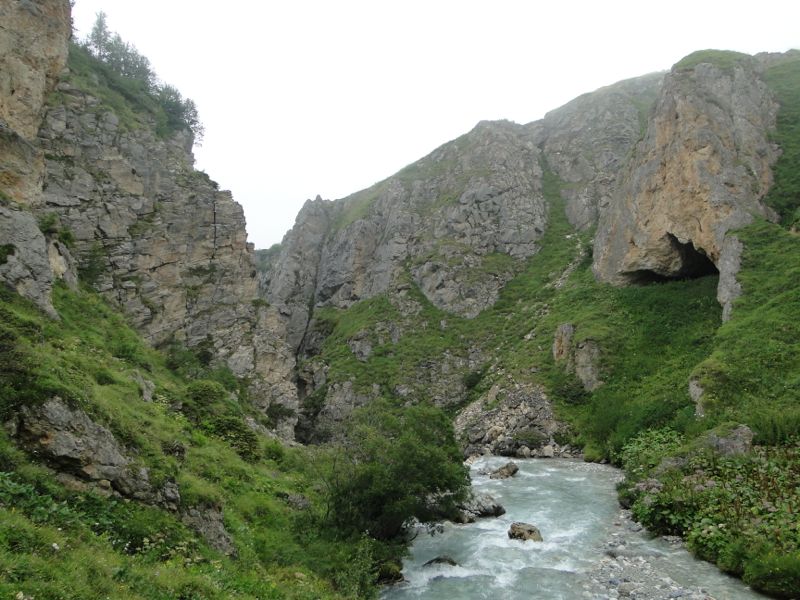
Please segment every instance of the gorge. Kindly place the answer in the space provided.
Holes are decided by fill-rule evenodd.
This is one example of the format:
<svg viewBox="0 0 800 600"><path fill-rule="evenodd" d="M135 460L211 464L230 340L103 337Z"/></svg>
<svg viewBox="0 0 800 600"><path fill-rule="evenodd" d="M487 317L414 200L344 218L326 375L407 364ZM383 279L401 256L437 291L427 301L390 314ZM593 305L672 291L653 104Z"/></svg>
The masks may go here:
<svg viewBox="0 0 800 600"><path fill-rule="evenodd" d="M194 168L192 127L174 115L162 88L118 72L91 43L72 41L67 0L0 0L0 476L0 593L21 598L363 598L399 576L403 531L412 518L453 518L467 491L463 460L474 456L575 457L614 463L626 470L619 501L653 534L683 536L691 551L774 598L794 598L800 588L800 448L800 327L796 318L800 307L800 52L747 54L705 49L681 59L669 70L616 83L577 98L534 122L486 121L372 187L338 200L309 199L280 245L262 251L248 244L243 211L208 175Z"/></svg>

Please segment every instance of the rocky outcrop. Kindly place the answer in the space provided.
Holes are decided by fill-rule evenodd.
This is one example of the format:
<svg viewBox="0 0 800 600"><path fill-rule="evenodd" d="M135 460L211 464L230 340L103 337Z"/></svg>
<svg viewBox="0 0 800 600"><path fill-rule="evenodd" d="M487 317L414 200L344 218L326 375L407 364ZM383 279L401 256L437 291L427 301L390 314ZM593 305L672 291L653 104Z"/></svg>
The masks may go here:
<svg viewBox="0 0 800 600"><path fill-rule="evenodd" d="M26 140L34 139L39 126L41 109L46 96L51 90L66 61L67 53L67 41L71 34L70 6L68 0L53 0L25 1L3 0L0 4L0 80L0 115L6 126Z"/></svg>
<svg viewBox="0 0 800 600"><path fill-rule="evenodd" d="M0 283L6 284L50 314L56 316L50 300L52 276L49 266L47 242L38 228L36 219L26 211L40 200L44 167L43 155L34 142L41 119L43 105L66 61L68 39L71 31L69 3L65 0L45 0L40 2L1 0L0 5L0 123L0 246L3 250L0 256Z"/></svg>
<svg viewBox="0 0 800 600"><path fill-rule="evenodd" d="M566 214L571 224L578 229L586 229L595 225L600 211L609 204L614 193L617 174L626 164L633 149L644 133L652 109L663 81L663 72L619 82L581 96L561 107L546 114L543 120L531 126L540 127L543 138L542 149L548 165L565 183L561 192L566 202Z"/></svg>
<svg viewBox="0 0 800 600"><path fill-rule="evenodd" d="M335 203L309 202L300 214L294 229L286 236L266 293L267 300L287 313L287 340L296 348L308 317L308 308L320 303L345 308L357 301L394 289L406 271L429 299L440 308L470 317L496 302L498 291L513 274L516 260L534 254L547 221L547 206L541 194L539 152L525 128L508 122L483 122L466 135L447 144L387 180Z"/></svg>
<svg viewBox="0 0 800 600"><path fill-rule="evenodd" d="M728 306L736 291L733 282L737 261L733 247L723 252L728 231L749 223L755 214L771 218L773 213L761 203L772 181L771 167L777 157L777 151L768 136L775 123L777 105L760 75L757 62L745 57L728 68L705 62L687 68L677 66L667 75L646 134L629 165L621 175L620 184L607 210L601 213L594 245L594 272L599 279L617 284L639 283L662 279L700 276L721 270L724 282L719 299Z"/></svg>
<svg viewBox="0 0 800 600"><path fill-rule="evenodd" d="M139 122L132 125L89 92L65 79L57 85L58 97L49 105L37 142L46 155L45 189L36 212L40 218L55 219L57 228L71 232L78 263L85 280L124 311L133 325L156 347L176 342L199 350L212 361L226 365L238 376L251 378L255 402L266 411L275 402L284 406L276 429L290 438L296 421L297 395L291 383L292 356L278 340L277 322L259 302L253 250L248 244L242 207L225 191L221 191L206 175L193 169L192 140L187 130L161 138L147 115L138 115Z"/></svg>
<svg viewBox="0 0 800 600"><path fill-rule="evenodd" d="M487 453L511 456L519 455L523 457L535 456L538 449L545 446L560 427L554 416L550 402L542 389L532 385L513 384L507 387L496 384L487 393L470 404L457 415L454 426L457 435L462 441L465 457Z"/></svg>
<svg viewBox="0 0 800 600"><path fill-rule="evenodd" d="M753 432L747 425L739 425L728 431L713 431L707 434L705 441L707 445L722 456L732 456L746 454L751 450L753 441Z"/></svg>
<svg viewBox="0 0 800 600"><path fill-rule="evenodd" d="M161 505L176 511L181 501L177 486L172 482L168 482L158 490L151 482L147 468L138 466L107 428L96 423L82 410L69 407L56 396L40 405L23 407L6 425L6 429L21 446L63 474L67 474L92 485L97 490L112 490L122 496Z"/></svg>
<svg viewBox="0 0 800 600"><path fill-rule="evenodd" d="M599 205L605 203L615 177L640 136L644 119L660 85L661 74L623 82L587 95L525 127L509 122L481 122L469 133L445 145L381 183L333 203L317 199L306 203L275 258L265 259L260 291L275 315L275 335L285 340L296 364L303 364L297 377L301 402L313 395L316 411L321 387L314 382L325 369L312 361L322 344L313 319L317 307L346 309L361 300L386 293L395 302L415 286L436 307L471 319L496 302L503 287L537 251L550 219L550 204L542 193L544 164L566 183L562 188L570 221L582 229L594 224ZM409 401L425 397L444 407L465 402L468 391L461 381L464 373L481 368L482 348L472 348L429 359L393 392ZM348 338L348 346L359 361L368 361L375 348L376 331L362 330ZM403 319L422 307L413 299L386 322L401 335L420 326L414 319ZM302 429L313 428L314 415L303 408ZM583 258L582 250L556 286L560 286Z"/></svg>
<svg viewBox="0 0 800 600"><path fill-rule="evenodd" d="M491 472L489 475L491 479L505 479L513 476L519 471L519 467L514 462L510 462L497 469Z"/></svg>
<svg viewBox="0 0 800 600"><path fill-rule="evenodd" d="M463 504L459 505L459 509L462 523L470 523L479 518L483 518L500 516L506 513L505 508L496 501L495 498L487 494L473 494Z"/></svg>
<svg viewBox="0 0 800 600"><path fill-rule="evenodd" d="M50 299L53 279L47 248L48 244L37 223L36 219L30 212L10 207L0 206L0 248L3 252L0 256L0 280L34 303L54 318L57 316Z"/></svg>
<svg viewBox="0 0 800 600"><path fill-rule="evenodd" d="M586 391L593 391L603 384L600 378L600 367L601 351L599 346L594 340L588 339L580 341L574 341L575 327L570 323L560 324L555 333L552 349L553 358L557 362L563 362L567 371L575 374Z"/></svg>
<svg viewBox="0 0 800 600"><path fill-rule="evenodd" d="M423 567L433 566L437 565L458 566L458 564L452 557L445 555L441 555L429 560L423 564Z"/></svg>
<svg viewBox="0 0 800 600"><path fill-rule="evenodd" d="M228 556L237 556L237 551L232 537L225 527L222 512L219 508L203 506L184 509L181 513L182 522L200 534L210 547Z"/></svg>

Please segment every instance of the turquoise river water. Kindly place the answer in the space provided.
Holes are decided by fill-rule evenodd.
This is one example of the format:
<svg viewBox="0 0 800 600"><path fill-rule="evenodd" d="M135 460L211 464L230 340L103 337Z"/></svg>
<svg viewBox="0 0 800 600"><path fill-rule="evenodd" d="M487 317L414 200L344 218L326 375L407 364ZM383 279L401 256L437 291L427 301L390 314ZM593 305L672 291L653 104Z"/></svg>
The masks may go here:
<svg viewBox="0 0 800 600"><path fill-rule="evenodd" d="M382 600L428 599L433 600L474 599L530 600L535 599L553 600L607 596L587 593L584 584L592 578L598 579L596 568L603 559L608 541L620 527L615 485L620 476L617 470L608 466L563 459L515 460L521 470L514 478L494 481L479 472L497 468L509 460L501 457L484 457L471 466L473 487L477 493L489 493L505 507L506 514L498 518L479 519L476 523L464 525L445 524L443 532L431 536L422 529L412 545L410 557L404 562L403 574L407 581L385 588ZM717 600L762 599L739 581L724 575L711 565L695 559L682 547L659 539L650 539L646 534L629 532L626 549L645 555L658 571L685 588L702 589ZM510 540L506 534L513 521L521 521L537 525L544 539L541 543ZM422 565L429 560L442 554L453 558L459 565Z"/></svg>

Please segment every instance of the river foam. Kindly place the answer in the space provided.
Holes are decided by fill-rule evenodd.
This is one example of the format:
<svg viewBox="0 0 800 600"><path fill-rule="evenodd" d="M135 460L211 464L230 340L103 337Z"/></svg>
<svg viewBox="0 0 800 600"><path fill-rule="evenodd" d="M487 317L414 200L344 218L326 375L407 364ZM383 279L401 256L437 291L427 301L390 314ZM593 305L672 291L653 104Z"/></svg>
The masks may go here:
<svg viewBox="0 0 800 600"><path fill-rule="evenodd" d="M441 533L430 535L421 529L403 566L405 582L386 588L381 596L385 600L423 598L429 600L479 599L530 600L534 599L617 598L623 596L647 598L709 598L737 600L760 598L740 582L722 574L711 565L695 560L681 545L647 537L621 515L616 498L615 484L622 477L619 471L609 466L564 459L517 460L520 471L511 479L493 480L483 474L509 461L501 457L483 457L470 466L475 492L492 494L506 509L506 515L465 525L445 523ZM544 542L526 542L508 539L507 531L514 521L530 522L541 530ZM625 545L627 557L614 559L607 556L610 544ZM457 566L442 564L423 566L429 560L445 554L458 562ZM642 574L653 581L636 583L636 574Z"/></svg>

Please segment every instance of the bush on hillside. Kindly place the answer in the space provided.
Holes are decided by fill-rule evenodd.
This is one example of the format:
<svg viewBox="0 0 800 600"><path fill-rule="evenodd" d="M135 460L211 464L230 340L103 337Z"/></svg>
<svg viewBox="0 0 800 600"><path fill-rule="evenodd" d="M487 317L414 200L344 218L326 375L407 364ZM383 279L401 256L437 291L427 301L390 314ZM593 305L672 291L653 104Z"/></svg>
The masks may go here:
<svg viewBox="0 0 800 600"><path fill-rule="evenodd" d="M450 420L440 409L426 405L396 407L385 401L376 401L354 413L353 422L346 442L337 452L327 475L329 516L333 524L345 532L367 532L376 539L387 540L398 536L412 519L428 522L454 511L457 504L465 495L469 484L467 473L463 465Z"/></svg>

